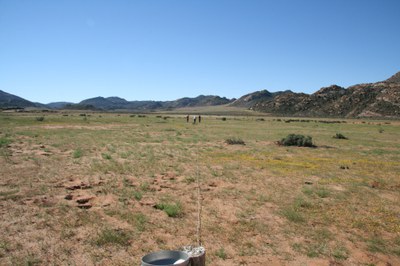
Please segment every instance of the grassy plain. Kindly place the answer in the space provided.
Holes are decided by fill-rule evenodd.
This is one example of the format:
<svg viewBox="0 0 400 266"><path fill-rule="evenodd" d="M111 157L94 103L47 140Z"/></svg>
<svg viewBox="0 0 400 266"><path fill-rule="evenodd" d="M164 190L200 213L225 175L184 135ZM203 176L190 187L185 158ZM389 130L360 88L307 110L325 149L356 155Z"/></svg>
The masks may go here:
<svg viewBox="0 0 400 266"><path fill-rule="evenodd" d="M207 252L207 265L400 265L400 121L345 120L341 123L325 123L334 120L312 119L299 120L284 118L245 116L227 116L225 121L219 116L203 116L201 124L186 123L185 115L162 114L142 115L93 113L85 115L77 113L34 114L20 113L0 113L0 248L0 265L138 265L142 256L149 252L164 249L176 249L183 245L196 244L197 208L196 179L200 180L202 196L202 240ZM310 135L317 148L307 148L278 146L275 142L292 133ZM228 145L226 139L241 139L246 145ZM334 139L335 133L341 133L349 139Z"/></svg>

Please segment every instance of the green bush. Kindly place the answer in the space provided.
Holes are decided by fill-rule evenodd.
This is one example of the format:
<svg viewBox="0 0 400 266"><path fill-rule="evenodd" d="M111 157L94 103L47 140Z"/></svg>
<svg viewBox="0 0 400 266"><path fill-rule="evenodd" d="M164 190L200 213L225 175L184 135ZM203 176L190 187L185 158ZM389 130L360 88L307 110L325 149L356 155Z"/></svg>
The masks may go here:
<svg viewBox="0 0 400 266"><path fill-rule="evenodd" d="M338 139L348 139L348 138L344 136L344 135L340 133L336 133L335 137L334 135L333 138Z"/></svg>
<svg viewBox="0 0 400 266"><path fill-rule="evenodd" d="M112 159L111 155L107 153L102 153L102 155L103 159L107 159L108 160Z"/></svg>
<svg viewBox="0 0 400 266"><path fill-rule="evenodd" d="M177 217L181 216L182 212L182 207L180 203L179 202L177 203L172 203L174 204L166 203L160 203L156 204L155 208L161 210L162 210L170 217Z"/></svg>
<svg viewBox="0 0 400 266"><path fill-rule="evenodd" d="M312 137L308 136L301 135L295 134L290 134L285 138L284 138L279 141L278 142L279 145L288 146L311 147L314 147L312 140Z"/></svg>
<svg viewBox="0 0 400 266"><path fill-rule="evenodd" d="M0 140L0 148L5 147L7 147L11 142L11 140L5 137L1 137Z"/></svg>
<svg viewBox="0 0 400 266"><path fill-rule="evenodd" d="M74 159L75 158L76 159L82 157L83 153L83 151L79 148L75 150L72 155Z"/></svg>
<svg viewBox="0 0 400 266"><path fill-rule="evenodd" d="M44 121L44 116L39 116L41 117L36 117L36 121L41 121L39 122Z"/></svg>
<svg viewBox="0 0 400 266"><path fill-rule="evenodd" d="M225 140L226 143L230 145L245 145L245 143L242 139L238 138L229 138Z"/></svg>

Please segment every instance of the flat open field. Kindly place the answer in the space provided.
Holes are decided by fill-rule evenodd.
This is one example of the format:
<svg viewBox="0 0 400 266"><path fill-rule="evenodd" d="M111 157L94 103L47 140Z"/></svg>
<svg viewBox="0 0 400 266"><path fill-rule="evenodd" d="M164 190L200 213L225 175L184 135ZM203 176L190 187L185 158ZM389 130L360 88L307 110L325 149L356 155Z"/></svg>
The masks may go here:
<svg viewBox="0 0 400 266"><path fill-rule="evenodd" d="M207 252L207 265L400 265L400 121L347 120L343 123L325 123L319 119L285 122L286 118L227 116L225 121L215 116L204 116L200 125L187 123L184 115L159 116L155 115L104 114L94 113L84 116L78 113L54 114L0 114L0 265L139 265L141 257L150 252L162 249L176 249L182 246L197 243L198 182L201 188L202 206L202 227L201 238ZM291 133L310 135L317 147L309 148L277 146L276 142ZM246 145L228 145L226 139L242 139ZM341 133L349 139L331 138L337 133Z"/></svg>

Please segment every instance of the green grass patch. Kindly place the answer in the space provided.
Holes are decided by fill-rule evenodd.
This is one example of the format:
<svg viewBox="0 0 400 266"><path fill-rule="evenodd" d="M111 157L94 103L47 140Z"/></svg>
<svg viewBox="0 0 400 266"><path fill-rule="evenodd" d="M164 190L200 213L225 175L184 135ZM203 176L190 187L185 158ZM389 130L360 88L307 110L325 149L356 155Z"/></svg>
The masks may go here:
<svg viewBox="0 0 400 266"><path fill-rule="evenodd" d="M99 246L112 245L127 246L130 244L129 241L131 237L129 232L127 232L121 229L112 229L106 228L99 232L99 233L96 239L95 240L96 245Z"/></svg>
<svg viewBox="0 0 400 266"><path fill-rule="evenodd" d="M6 137L0 137L0 148L7 147L12 142L11 139L10 139Z"/></svg>
<svg viewBox="0 0 400 266"><path fill-rule="evenodd" d="M182 207L181 203L177 202L178 203L160 203L156 204L155 208L161 210L162 210L170 217L180 217L182 214Z"/></svg>
<svg viewBox="0 0 400 266"><path fill-rule="evenodd" d="M108 153L102 153L102 158L107 160L111 160L112 158L112 156Z"/></svg>
<svg viewBox="0 0 400 266"><path fill-rule="evenodd" d="M326 198L330 196L331 192L327 189L323 187L318 187L320 188L315 189L315 194L319 195L317 196L321 198Z"/></svg>
<svg viewBox="0 0 400 266"><path fill-rule="evenodd" d="M387 253L387 248L385 240L379 237L373 237L367 241L367 247L368 251L375 253Z"/></svg>
<svg viewBox="0 0 400 266"><path fill-rule="evenodd" d="M301 223L305 222L305 220L304 216L300 211L299 209L291 207L287 207L281 211L281 214L288 220L295 223Z"/></svg>
<svg viewBox="0 0 400 266"><path fill-rule="evenodd" d="M222 247L216 251L215 254L218 257L223 260L226 260L227 258L228 257L226 252L224 248Z"/></svg>
<svg viewBox="0 0 400 266"><path fill-rule="evenodd" d="M338 245L332 250L332 254L331 254L335 259L340 260L345 260L349 257L349 253L348 249L344 246L340 245Z"/></svg>
<svg viewBox="0 0 400 266"><path fill-rule="evenodd" d="M74 150L72 156L73 158L77 159L82 157L83 156L83 152L82 149L78 148L79 149Z"/></svg>

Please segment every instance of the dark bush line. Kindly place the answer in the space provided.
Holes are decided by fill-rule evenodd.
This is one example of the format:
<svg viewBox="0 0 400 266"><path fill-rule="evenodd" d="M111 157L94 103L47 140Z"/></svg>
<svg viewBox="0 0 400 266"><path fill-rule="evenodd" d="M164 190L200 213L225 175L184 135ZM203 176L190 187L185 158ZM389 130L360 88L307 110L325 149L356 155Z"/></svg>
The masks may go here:
<svg viewBox="0 0 400 266"><path fill-rule="evenodd" d="M318 120L300 119L288 119L284 120L280 119L275 119L272 121L276 121L280 122L282 121L286 123L297 122L303 122L310 123L308 122L323 123L327 124L344 123L348 123L345 121L338 121L322 120Z"/></svg>

